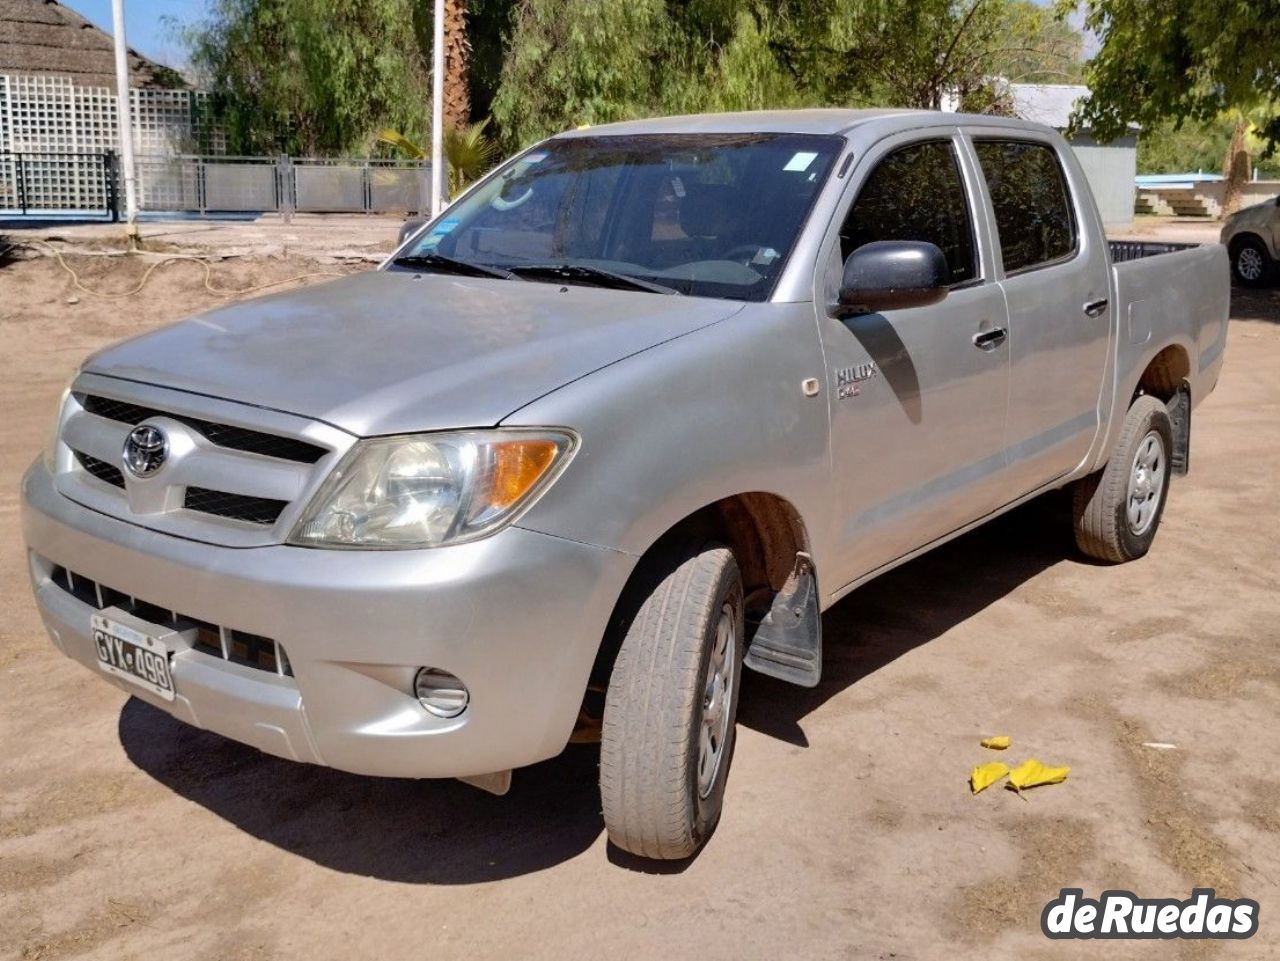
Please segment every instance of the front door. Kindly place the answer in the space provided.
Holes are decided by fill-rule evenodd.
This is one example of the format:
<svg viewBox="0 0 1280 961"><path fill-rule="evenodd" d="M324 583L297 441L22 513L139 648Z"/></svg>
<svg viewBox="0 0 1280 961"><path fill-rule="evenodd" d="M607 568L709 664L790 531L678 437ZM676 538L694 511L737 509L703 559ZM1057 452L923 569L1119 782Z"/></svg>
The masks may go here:
<svg viewBox="0 0 1280 961"><path fill-rule="evenodd" d="M842 527L837 538L837 576L827 582L833 591L999 507L1005 458L1003 451L1009 372L1006 307L1001 289L991 280L990 239L979 229L973 202L977 173L957 133L931 130L929 139L891 138L865 157L851 180L852 201L818 262L830 264L815 304L827 366L834 492ZM855 248L876 240L926 240L943 249L953 282L947 297L937 305L837 319L829 311L842 263Z"/></svg>

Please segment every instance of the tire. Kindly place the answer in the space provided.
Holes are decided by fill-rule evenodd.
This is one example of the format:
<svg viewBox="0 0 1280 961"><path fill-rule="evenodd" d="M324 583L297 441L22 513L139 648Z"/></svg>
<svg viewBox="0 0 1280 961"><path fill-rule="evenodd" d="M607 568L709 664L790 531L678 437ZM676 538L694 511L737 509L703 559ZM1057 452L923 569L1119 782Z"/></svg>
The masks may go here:
<svg viewBox="0 0 1280 961"><path fill-rule="evenodd" d="M707 839L719 821L733 748L744 648L743 588L738 566L730 549L710 542L677 555L643 601L622 642L608 686L602 726L600 780L604 817L610 841L617 847L640 857L668 860L691 857ZM721 732L718 739L703 740L703 727ZM711 743L715 751L702 750Z"/></svg>
<svg viewBox="0 0 1280 961"><path fill-rule="evenodd" d="M1155 537L1168 496L1173 446L1171 422L1165 405L1156 398L1144 395L1136 399L1126 415L1118 443L1105 468L1076 482L1073 492L1073 510L1076 544L1083 553L1100 561L1120 563L1136 559L1147 553Z"/></svg>
<svg viewBox="0 0 1280 961"><path fill-rule="evenodd" d="M1231 245L1231 267L1233 280L1242 286L1255 288L1267 285L1273 276L1275 266L1265 244L1257 237L1247 236L1238 239Z"/></svg>

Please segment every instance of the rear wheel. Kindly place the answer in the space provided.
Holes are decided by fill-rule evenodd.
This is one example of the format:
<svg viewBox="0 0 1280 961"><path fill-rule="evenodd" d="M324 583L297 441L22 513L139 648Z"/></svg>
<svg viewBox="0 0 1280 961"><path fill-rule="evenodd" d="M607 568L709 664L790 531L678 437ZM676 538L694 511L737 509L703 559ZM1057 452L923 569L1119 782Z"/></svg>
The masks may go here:
<svg viewBox="0 0 1280 961"><path fill-rule="evenodd" d="M735 559L729 548L713 543L679 554L644 600L621 645L608 688L602 728L600 778L604 817L610 840L618 847L639 856L657 859L679 859L693 855L718 823L734 746L736 714L744 649L743 586Z"/></svg>
<svg viewBox="0 0 1280 961"><path fill-rule="evenodd" d="M1077 482L1073 492L1073 501L1076 543L1082 552L1097 559L1117 563L1135 559L1146 554L1154 540L1168 494L1173 445L1171 423L1165 405L1154 397L1142 396L1136 400L1127 413L1118 444L1104 469Z"/></svg>
<svg viewBox="0 0 1280 961"><path fill-rule="evenodd" d="M1265 244L1257 237L1243 237L1232 243L1231 264L1234 279L1243 286L1254 287L1264 286L1269 280L1275 268Z"/></svg>

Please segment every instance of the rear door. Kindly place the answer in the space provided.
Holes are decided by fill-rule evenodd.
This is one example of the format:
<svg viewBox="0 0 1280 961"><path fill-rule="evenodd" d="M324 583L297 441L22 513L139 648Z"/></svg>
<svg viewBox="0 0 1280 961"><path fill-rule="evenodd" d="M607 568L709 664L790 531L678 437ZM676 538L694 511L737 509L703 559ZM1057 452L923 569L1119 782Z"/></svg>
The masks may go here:
<svg viewBox="0 0 1280 961"><path fill-rule="evenodd" d="M1087 455L1100 423L1100 398L1110 347L1109 259L1089 190L1080 170L1062 140L1030 131L993 128L969 131L996 232L999 285L1006 299L1009 318L1010 388L1007 424L1008 500L1042 486L1074 469Z"/></svg>
<svg viewBox="0 0 1280 961"><path fill-rule="evenodd" d="M977 174L954 128L940 128L884 139L861 159L818 262L826 268L814 296L827 370L832 444L833 494L841 527L836 538L839 575L828 583L834 590L985 514L997 506L1005 461L1002 449L1008 385L1008 345L998 332L1006 326L1004 297L992 278L990 241L975 203ZM946 255L953 284L945 300L937 305L843 318L831 316L843 261L857 247L876 240L918 240L936 243Z"/></svg>

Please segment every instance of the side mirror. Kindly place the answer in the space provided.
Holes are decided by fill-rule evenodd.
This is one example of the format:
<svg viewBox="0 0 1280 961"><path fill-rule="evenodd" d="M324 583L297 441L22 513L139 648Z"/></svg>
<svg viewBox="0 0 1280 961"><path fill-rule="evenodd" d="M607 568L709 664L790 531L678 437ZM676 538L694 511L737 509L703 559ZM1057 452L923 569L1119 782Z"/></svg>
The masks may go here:
<svg viewBox="0 0 1280 961"><path fill-rule="evenodd" d="M834 314L838 317L931 305L939 302L947 296L949 280L947 263L943 252L933 243L910 241L874 241L854 250L845 262L842 281Z"/></svg>
<svg viewBox="0 0 1280 961"><path fill-rule="evenodd" d="M409 236L420 228L426 223L428 218L422 217L413 217L406 220L400 228L397 242L397 246L403 243Z"/></svg>

